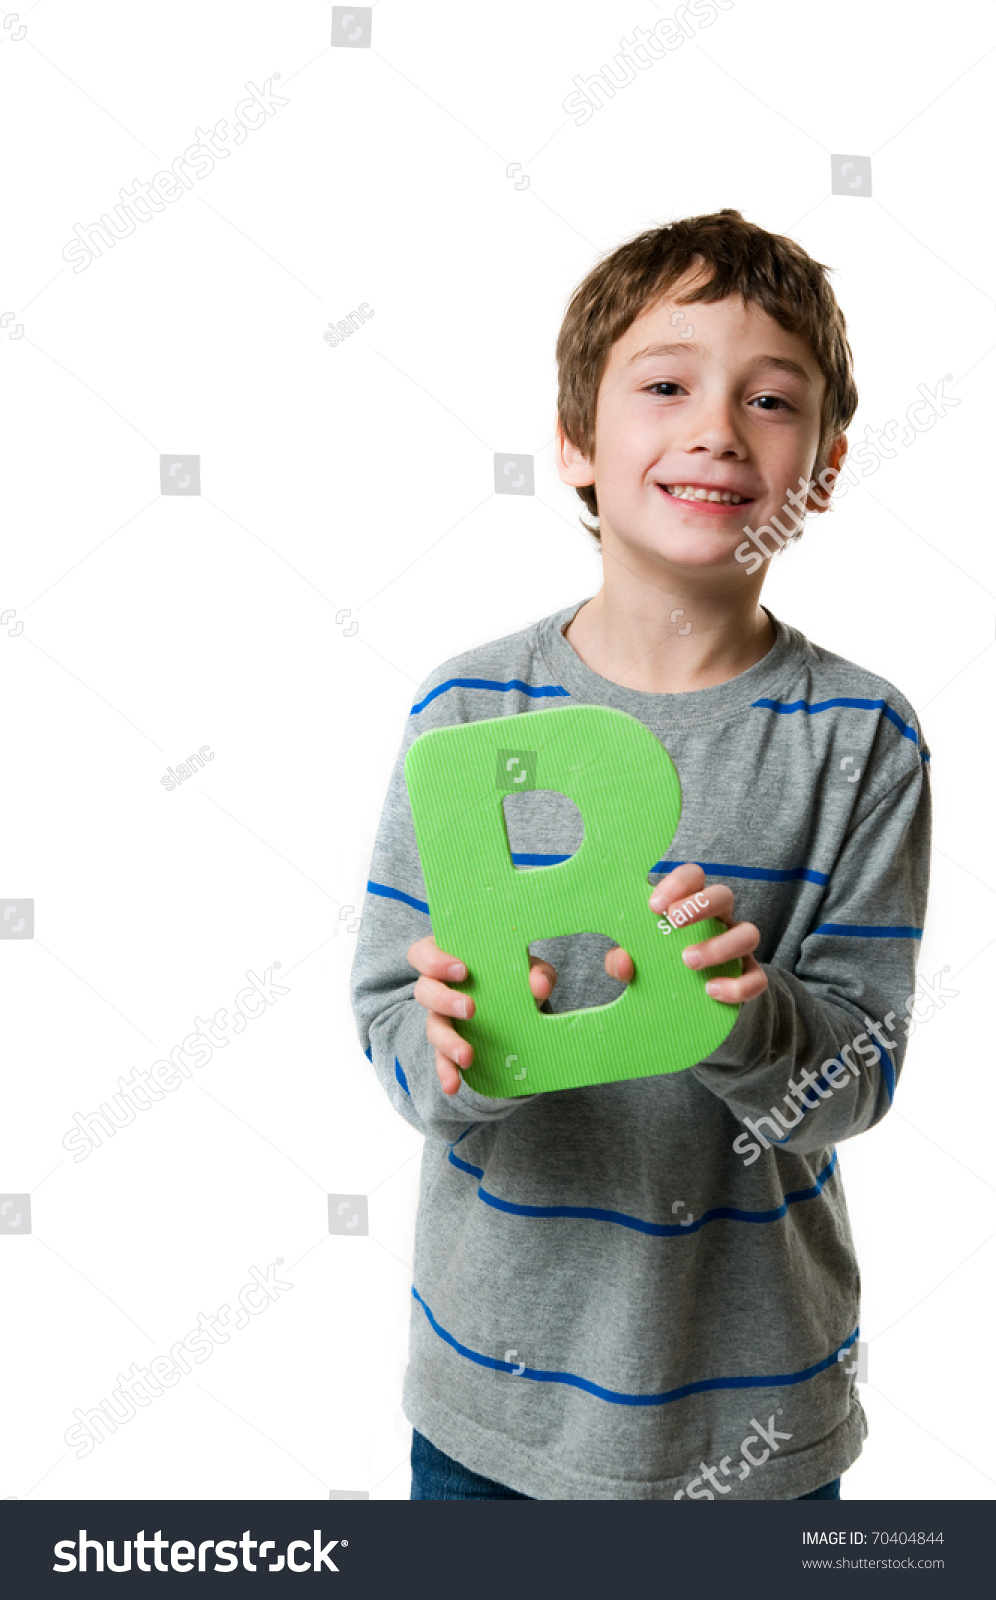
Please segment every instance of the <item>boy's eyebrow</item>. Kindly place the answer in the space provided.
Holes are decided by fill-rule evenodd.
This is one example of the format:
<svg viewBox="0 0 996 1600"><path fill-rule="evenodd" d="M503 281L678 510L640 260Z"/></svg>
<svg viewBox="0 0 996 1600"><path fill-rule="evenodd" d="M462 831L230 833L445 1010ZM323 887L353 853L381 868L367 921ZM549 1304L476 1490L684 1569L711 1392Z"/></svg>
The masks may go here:
<svg viewBox="0 0 996 1600"><path fill-rule="evenodd" d="M687 352L702 354L700 346L690 341L652 344L633 354L626 362L627 368L639 361L648 358L662 356L672 356ZM795 374L811 387L813 382L811 374L798 361L788 358L768 354L757 357L753 366L774 368Z"/></svg>

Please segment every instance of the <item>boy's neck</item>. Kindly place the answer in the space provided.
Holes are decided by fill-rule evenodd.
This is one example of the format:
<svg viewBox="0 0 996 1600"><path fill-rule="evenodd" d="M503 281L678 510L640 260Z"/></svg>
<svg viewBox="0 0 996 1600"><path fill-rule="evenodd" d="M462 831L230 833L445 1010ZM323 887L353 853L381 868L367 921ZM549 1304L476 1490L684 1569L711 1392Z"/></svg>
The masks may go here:
<svg viewBox="0 0 996 1600"><path fill-rule="evenodd" d="M602 677L631 690L664 694L681 693L716 686L748 670L769 652L775 641L774 629L755 592L739 596L734 604L728 597L683 599L648 591L637 603L615 601L603 588L583 605L563 631L564 637L588 667ZM678 631L690 622L692 627L684 635ZM671 621L672 612L683 610Z"/></svg>

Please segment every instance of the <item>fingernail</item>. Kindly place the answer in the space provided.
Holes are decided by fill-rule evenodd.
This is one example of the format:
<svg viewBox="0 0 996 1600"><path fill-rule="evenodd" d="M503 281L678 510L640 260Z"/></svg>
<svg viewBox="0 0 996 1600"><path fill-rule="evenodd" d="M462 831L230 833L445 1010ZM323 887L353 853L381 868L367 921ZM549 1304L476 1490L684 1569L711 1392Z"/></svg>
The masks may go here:
<svg viewBox="0 0 996 1600"><path fill-rule="evenodd" d="M447 975L449 979L456 981L462 981L466 976L466 967L462 962L458 962L451 965L448 969Z"/></svg>
<svg viewBox="0 0 996 1600"><path fill-rule="evenodd" d="M686 965L692 968L699 968L702 964L702 957L700 951L693 949L687 949L682 952L683 959ZM711 992L707 984L707 992Z"/></svg>
<svg viewBox="0 0 996 1600"><path fill-rule="evenodd" d="M720 985L718 981L709 981L705 986L705 992L712 997L718 997L720 993Z"/></svg>
<svg viewBox="0 0 996 1600"><path fill-rule="evenodd" d="M666 895L659 889L654 891L650 898L650 907L654 910L660 910L664 909L666 899Z"/></svg>

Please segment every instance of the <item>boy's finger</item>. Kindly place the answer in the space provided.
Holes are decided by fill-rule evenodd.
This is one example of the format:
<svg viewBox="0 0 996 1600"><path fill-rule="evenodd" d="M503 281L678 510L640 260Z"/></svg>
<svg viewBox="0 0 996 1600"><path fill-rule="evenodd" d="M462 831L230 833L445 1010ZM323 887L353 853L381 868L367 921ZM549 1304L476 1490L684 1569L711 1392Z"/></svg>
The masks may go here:
<svg viewBox="0 0 996 1600"><path fill-rule="evenodd" d="M462 1018L473 1017L475 1009L475 1000L469 995L449 988L437 979L423 975L419 978L414 987L413 998L427 1009L446 1015Z"/></svg>
<svg viewBox="0 0 996 1600"><path fill-rule="evenodd" d="M681 953L685 965L695 969L718 965L734 958L748 956L760 943L760 932L754 924L747 922L740 922L723 934L709 938L699 944L686 947Z"/></svg>
<svg viewBox="0 0 996 1600"><path fill-rule="evenodd" d="M666 908L669 920L678 925L685 925L712 917L732 925L735 920L733 891L728 885L714 884L695 893L670 900Z"/></svg>
<svg viewBox="0 0 996 1600"><path fill-rule="evenodd" d="M628 983L632 981L635 970L632 958L622 946L617 946L607 952L604 961L605 970L608 975L623 983Z"/></svg>
<svg viewBox="0 0 996 1600"><path fill-rule="evenodd" d="M529 986L534 998L541 1002L548 999L557 981L557 970L549 963L530 956Z"/></svg>
<svg viewBox="0 0 996 1600"><path fill-rule="evenodd" d="M473 1047L454 1030L440 1013L429 1011L426 1018L426 1035L430 1044L456 1066L465 1069L472 1064L473 1054Z"/></svg>
<svg viewBox="0 0 996 1600"><path fill-rule="evenodd" d="M713 998L725 1003L738 1004L758 998L768 987L767 975L752 955L748 955L743 960L743 972L740 978L724 978L710 979L706 986L706 992Z"/></svg>
<svg viewBox="0 0 996 1600"><path fill-rule="evenodd" d="M663 878L654 889L650 898L651 909L661 911L678 899L702 889L705 881L705 873L701 866L694 862L680 864Z"/></svg>
<svg viewBox="0 0 996 1600"><path fill-rule="evenodd" d="M462 1080L459 1072L447 1058L437 1049L435 1053L436 1069L443 1092L449 1095L455 1094L459 1089Z"/></svg>
<svg viewBox="0 0 996 1600"><path fill-rule="evenodd" d="M465 981L467 974L466 965L456 956L437 948L434 937L430 934L415 942L408 948L406 955L407 961L421 973L430 977L454 982Z"/></svg>

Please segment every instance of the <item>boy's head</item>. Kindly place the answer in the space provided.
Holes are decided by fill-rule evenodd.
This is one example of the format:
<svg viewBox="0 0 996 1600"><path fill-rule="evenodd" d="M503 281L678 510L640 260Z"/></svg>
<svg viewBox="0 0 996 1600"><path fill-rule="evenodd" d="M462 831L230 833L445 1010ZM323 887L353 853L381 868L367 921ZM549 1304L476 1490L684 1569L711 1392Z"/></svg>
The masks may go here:
<svg viewBox="0 0 996 1600"><path fill-rule="evenodd" d="M592 536L644 549L685 568L727 566L747 527L755 531L776 517L780 534L798 538L805 511L824 510L846 447L845 431L858 405L846 324L822 266L794 242L748 223L737 210L728 209L647 231L617 249L591 271L572 296L558 338L558 469L601 523ZM743 503L725 511L702 511L702 497L687 499L697 485L740 493ZM667 494L684 485L686 499ZM761 545L768 555L783 541Z"/></svg>

